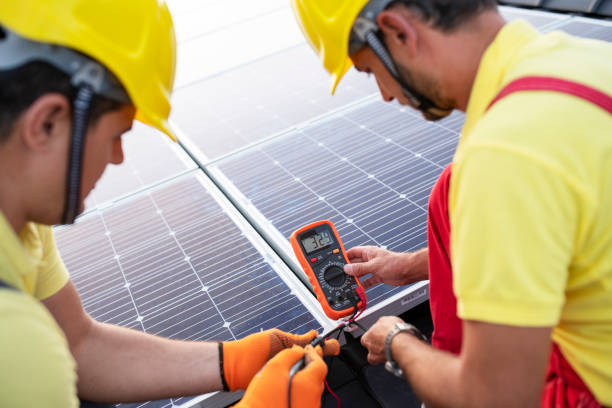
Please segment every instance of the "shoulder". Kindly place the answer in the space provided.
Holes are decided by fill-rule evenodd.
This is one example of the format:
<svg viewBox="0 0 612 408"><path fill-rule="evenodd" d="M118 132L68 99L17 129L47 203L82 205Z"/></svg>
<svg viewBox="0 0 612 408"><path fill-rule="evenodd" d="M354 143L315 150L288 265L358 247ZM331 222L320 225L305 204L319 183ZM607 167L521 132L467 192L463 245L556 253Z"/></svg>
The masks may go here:
<svg viewBox="0 0 612 408"><path fill-rule="evenodd" d="M30 296L18 291L2 289L0 299L0 323L2 334L0 338L0 358L3 368L0 373L0 380L3 390L0 400L0 406L56 406L69 407L76 406L76 377L75 364L67 345L64 335L44 306Z"/></svg>

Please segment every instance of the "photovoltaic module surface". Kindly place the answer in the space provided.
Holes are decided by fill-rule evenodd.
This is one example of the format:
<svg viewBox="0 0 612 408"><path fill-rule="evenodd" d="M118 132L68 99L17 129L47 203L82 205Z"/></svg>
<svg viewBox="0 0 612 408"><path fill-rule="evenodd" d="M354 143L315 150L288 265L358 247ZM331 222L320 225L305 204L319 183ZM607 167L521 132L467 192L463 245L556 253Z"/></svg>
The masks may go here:
<svg viewBox="0 0 612 408"><path fill-rule="evenodd" d="M180 128L188 135L207 160L215 159L292 127L297 124L323 114L374 93L376 89L373 82L355 72L351 72L339 88L336 97L331 97L329 78L319 65L310 48L303 44L222 74L177 90L173 97L174 112L172 117Z"/></svg>
<svg viewBox="0 0 612 408"><path fill-rule="evenodd" d="M156 189L146 191L116 206L93 212L83 218L73 227L56 230L58 245L71 276L81 296L85 310L98 321L112 323L167 337L180 339L225 341L243 337L251 333L275 327L290 332L303 333L311 329L320 330L320 326L303 304L299 301L261 253L256 249L232 220L228 217L195 176L190 175ZM155 402L148 406L169 406L185 400Z"/></svg>

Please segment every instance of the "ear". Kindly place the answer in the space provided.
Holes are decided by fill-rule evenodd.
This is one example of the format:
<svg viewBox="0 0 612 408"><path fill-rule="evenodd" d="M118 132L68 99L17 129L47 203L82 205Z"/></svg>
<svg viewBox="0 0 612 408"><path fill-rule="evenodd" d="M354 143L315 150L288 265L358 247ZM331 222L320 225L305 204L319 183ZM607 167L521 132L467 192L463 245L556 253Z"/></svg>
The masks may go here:
<svg viewBox="0 0 612 408"><path fill-rule="evenodd" d="M417 52L418 36L417 31L413 21L407 14L407 12L401 9L389 9L381 12L377 17L377 23L383 34L388 47L402 47L409 53L409 57L414 58Z"/></svg>
<svg viewBox="0 0 612 408"><path fill-rule="evenodd" d="M71 106L69 101L64 95L56 93L49 93L38 98L34 102L24 113L21 120L21 131L20 133L22 141L27 148L34 150L45 150L49 148L54 144L63 141L70 131L71 119Z"/></svg>

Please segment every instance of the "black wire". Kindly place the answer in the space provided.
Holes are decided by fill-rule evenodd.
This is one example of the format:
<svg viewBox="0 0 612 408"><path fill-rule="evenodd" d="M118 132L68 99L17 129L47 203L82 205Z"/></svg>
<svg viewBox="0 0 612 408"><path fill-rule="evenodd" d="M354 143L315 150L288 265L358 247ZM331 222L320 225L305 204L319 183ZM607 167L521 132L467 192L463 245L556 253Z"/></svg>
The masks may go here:
<svg viewBox="0 0 612 408"><path fill-rule="evenodd" d="M352 324L354 324L358 326L364 333L367 331L361 324L356 321L352 322Z"/></svg>
<svg viewBox="0 0 612 408"><path fill-rule="evenodd" d="M417 109L434 117L443 117L450 113L448 110L438 107L433 101L410 86L402 79L396 66L391 56L384 43L374 31L370 31L364 36L368 45L377 56L397 83L399 84L404 94L409 100L412 106Z"/></svg>

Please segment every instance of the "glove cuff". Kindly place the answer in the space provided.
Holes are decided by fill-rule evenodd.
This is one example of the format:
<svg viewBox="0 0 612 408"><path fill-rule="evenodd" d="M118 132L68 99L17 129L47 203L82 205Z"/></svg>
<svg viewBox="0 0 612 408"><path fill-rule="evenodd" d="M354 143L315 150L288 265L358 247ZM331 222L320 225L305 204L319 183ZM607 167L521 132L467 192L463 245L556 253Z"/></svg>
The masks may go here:
<svg viewBox="0 0 612 408"><path fill-rule="evenodd" d="M224 363L223 348L223 344L224 343L220 342L218 344L219 358L220 378L222 383L223 389L223 391L228 392L230 391L229 387L226 380L224 370Z"/></svg>

